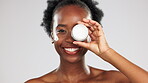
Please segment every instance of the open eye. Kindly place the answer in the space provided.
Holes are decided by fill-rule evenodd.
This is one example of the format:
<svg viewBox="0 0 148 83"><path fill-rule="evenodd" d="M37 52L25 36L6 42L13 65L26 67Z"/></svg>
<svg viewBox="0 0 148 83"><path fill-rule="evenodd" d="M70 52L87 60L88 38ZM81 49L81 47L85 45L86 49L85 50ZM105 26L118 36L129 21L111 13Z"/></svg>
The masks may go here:
<svg viewBox="0 0 148 83"><path fill-rule="evenodd" d="M56 31L59 33L65 33L67 31L63 29L60 29Z"/></svg>

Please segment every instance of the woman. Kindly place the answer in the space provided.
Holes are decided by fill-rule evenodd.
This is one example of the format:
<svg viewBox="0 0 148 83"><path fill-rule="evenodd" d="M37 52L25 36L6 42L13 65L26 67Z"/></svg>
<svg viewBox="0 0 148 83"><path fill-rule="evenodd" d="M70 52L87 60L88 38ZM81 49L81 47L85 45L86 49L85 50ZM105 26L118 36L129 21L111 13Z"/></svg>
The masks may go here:
<svg viewBox="0 0 148 83"><path fill-rule="evenodd" d="M146 71L135 65L123 57L119 54L113 49L109 46L105 38L102 28L100 24L101 19L103 16L103 12L99 9L97 8L95 3L91 0L53 0L51 1L49 0L47 9L45 10L44 17L42 25L46 28L48 34L52 39L56 50L60 56L60 66L53 71L41 77L29 80L25 83L148 83L148 74ZM85 55L87 51L88 50L89 50L96 54L96 56L100 57L104 60L111 64L119 70L120 71L107 71L99 69L94 68L86 65L85 62ZM71 36L72 27L78 24L84 24L89 30L89 35L91 39L90 43L86 40L82 42L75 41Z"/></svg>

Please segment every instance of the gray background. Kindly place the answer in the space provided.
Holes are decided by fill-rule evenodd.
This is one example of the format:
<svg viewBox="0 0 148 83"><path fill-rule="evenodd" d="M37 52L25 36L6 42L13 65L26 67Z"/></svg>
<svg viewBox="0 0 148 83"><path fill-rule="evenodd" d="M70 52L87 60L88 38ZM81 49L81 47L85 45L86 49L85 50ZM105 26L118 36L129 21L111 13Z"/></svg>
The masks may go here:
<svg viewBox="0 0 148 83"><path fill-rule="evenodd" d="M0 83L22 83L27 80L31 78L37 77L45 74L49 72L58 66L59 62L59 57L54 49L50 39L47 35L44 30L40 25L41 21L42 21L43 11L46 7L46 0L0 0ZM109 45L118 52L129 60L146 70L148 70L148 60L147 62L148 54L148 43L147 45L148 39L147 34L148 22L148 0L98 0L100 3L99 7L105 12L105 16L102 21L104 31L108 41ZM116 70L115 68L92 53L88 52L86 56L86 63L94 67L107 70Z"/></svg>

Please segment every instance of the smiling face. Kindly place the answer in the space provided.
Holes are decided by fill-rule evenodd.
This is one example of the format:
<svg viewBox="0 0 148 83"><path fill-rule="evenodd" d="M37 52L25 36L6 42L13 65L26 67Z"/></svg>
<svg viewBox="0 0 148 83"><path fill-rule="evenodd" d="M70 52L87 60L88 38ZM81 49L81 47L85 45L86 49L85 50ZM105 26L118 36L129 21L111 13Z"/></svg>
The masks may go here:
<svg viewBox="0 0 148 83"><path fill-rule="evenodd" d="M76 62L82 60L84 56L87 51L87 49L83 48L73 44L74 39L71 37L71 33L72 29L77 23L77 22L82 20L84 18L90 18L90 16L88 12L87 10L86 12L86 9L81 8L77 6L71 5L67 6L65 6L59 9L55 12L53 20L53 25L54 23L58 24L56 26L56 33L58 37L58 41L55 41L54 44L56 50L60 56L61 61L62 60L65 60L69 62Z"/></svg>

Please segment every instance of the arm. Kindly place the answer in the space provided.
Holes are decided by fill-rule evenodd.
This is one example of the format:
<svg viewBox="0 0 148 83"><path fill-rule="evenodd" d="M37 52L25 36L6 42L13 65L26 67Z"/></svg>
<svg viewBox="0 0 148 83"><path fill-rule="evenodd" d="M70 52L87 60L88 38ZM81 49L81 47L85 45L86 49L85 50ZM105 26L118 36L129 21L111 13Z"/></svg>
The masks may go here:
<svg viewBox="0 0 148 83"><path fill-rule="evenodd" d="M122 73L133 83L148 83L148 73L146 71L132 63L123 57L114 50L110 48L106 40L104 33L100 24L92 20L84 19L82 20L84 21L79 22L81 21L77 22L83 24L89 28L89 34L92 40L90 43L82 42L76 42L78 41L72 42L75 44L83 47L88 49L100 57L104 60L108 62L118 69L121 73Z"/></svg>
<svg viewBox="0 0 148 83"><path fill-rule="evenodd" d="M115 51L112 49L110 49L108 50L102 54L101 53L101 57L107 59L106 61L113 65L115 67L119 70L133 83L147 83L148 81L148 73L146 71L139 67L134 64L123 57Z"/></svg>

